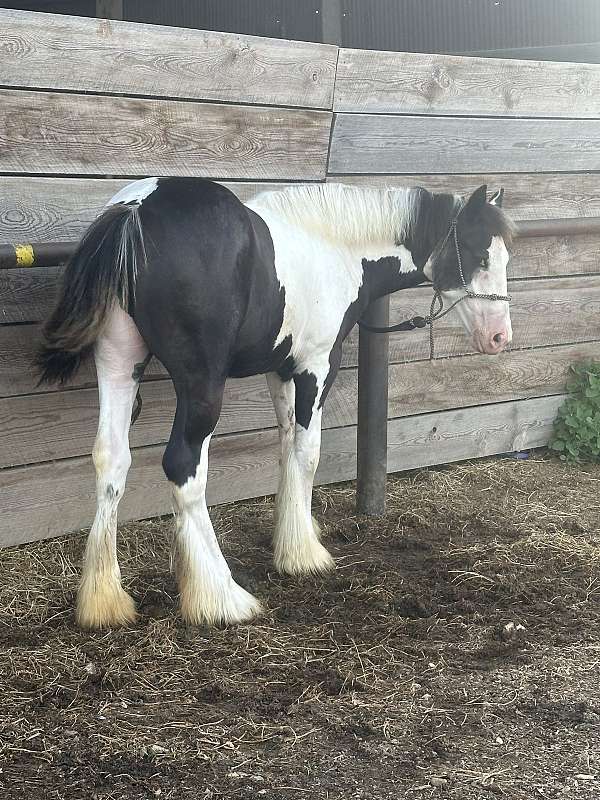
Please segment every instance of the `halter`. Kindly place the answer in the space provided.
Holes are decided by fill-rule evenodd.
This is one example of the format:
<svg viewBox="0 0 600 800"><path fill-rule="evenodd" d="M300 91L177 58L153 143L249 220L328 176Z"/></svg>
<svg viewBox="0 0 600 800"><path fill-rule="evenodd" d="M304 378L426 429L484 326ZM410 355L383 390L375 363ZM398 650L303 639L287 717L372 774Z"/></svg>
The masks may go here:
<svg viewBox="0 0 600 800"><path fill-rule="evenodd" d="M441 242L434 250L431 257L441 253L449 238L453 237L462 287L465 293L445 309L441 291L432 280L434 292L430 308L430 314L426 317L416 316L401 323L388 327L377 327L368 325L360 320L358 322L359 326L366 331L374 333L390 333L400 331L407 331L430 326L430 360L434 359L434 345L433 326L434 322L448 314L453 308L466 299L471 298L510 302L512 298L508 295L504 296L496 294L484 294L475 292L468 288L464 276L457 232L457 225L458 219L456 216L452 221L448 230Z"/></svg>

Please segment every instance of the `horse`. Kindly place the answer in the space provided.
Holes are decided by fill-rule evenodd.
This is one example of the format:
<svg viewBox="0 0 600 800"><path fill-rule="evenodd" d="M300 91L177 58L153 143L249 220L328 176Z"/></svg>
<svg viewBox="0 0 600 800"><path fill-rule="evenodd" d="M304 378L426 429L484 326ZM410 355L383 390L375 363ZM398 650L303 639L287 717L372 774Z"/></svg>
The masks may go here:
<svg viewBox="0 0 600 800"><path fill-rule="evenodd" d="M41 382L66 383L92 352L96 365L100 405L98 429L92 455L96 473L97 510L87 542L76 606L76 622L83 628L105 628L129 624L137 618L134 600L122 587L116 547L117 511L131 461L128 437L139 382L151 356L159 358L173 381L178 405L161 465L172 487L176 521L172 562L178 585L181 616L190 624L230 624L246 622L262 611L260 601L235 582L218 544L206 504L209 444L220 414L226 378L265 374L276 414L280 441L280 479L275 503L274 562L277 571L299 576L326 572L335 565L320 539L320 528L311 513L312 484L319 459L323 407L340 366L343 341L373 299L429 281L440 298L456 305L463 325L480 353L498 354L512 339L507 292L507 267L512 226L502 209L502 189L487 201L487 186L481 186L466 199L450 193L433 193L421 187L365 188L336 184L299 185L259 194L245 204L223 185L204 179L171 177L138 179L118 192L90 226L65 267L56 305L45 325L37 362Z"/></svg>

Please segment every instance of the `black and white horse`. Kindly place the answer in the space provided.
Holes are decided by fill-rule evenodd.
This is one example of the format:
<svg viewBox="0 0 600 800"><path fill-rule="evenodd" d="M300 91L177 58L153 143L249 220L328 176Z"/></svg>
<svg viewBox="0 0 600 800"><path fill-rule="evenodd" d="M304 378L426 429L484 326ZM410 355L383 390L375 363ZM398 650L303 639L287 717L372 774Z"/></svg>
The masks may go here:
<svg viewBox="0 0 600 800"><path fill-rule="evenodd" d="M205 501L209 442L219 418L226 379L265 373L279 423L281 463L274 538L275 566L279 571L298 575L326 571L334 562L320 541L318 526L311 516L311 494L320 451L322 409L341 362L341 344L372 299L428 280L452 303L467 289L477 294L506 296L509 223L500 208L501 192L488 203L483 185L464 202L453 194L433 194L423 189L366 189L334 184L299 186L262 194L245 205L220 184L196 178L147 179L133 183L118 193L90 227L65 270L59 301L45 328L45 344L38 357L43 381L68 381L88 353L95 354L101 412L93 456L97 477L97 512L88 540L77 606L78 623L89 628L124 624L136 618L133 600L122 588L116 552L117 512L131 459L127 436L139 382L151 353L163 363L174 383L178 406L162 465L173 489L176 520L173 561L179 586L182 617L192 623L233 623L247 620L262 610L258 601L234 581L217 542ZM456 307L479 352L494 354L504 349L512 337L508 302L470 297Z"/></svg>

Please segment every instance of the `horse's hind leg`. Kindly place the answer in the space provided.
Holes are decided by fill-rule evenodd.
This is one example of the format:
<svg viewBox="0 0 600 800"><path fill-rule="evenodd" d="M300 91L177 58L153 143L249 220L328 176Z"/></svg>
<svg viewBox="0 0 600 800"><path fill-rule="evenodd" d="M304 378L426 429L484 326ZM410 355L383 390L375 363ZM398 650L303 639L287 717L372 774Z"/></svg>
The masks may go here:
<svg viewBox="0 0 600 800"><path fill-rule="evenodd" d="M322 573L335 566L332 557L319 541L320 530L311 513L312 492L315 473L319 462L321 435L321 411L318 407L318 395L313 397L301 381L282 381L275 373L269 373L267 379L279 426L281 453L280 478L276 501L276 514L274 540L274 562L278 571L296 575Z"/></svg>
<svg viewBox="0 0 600 800"><path fill-rule="evenodd" d="M120 571L116 555L117 507L123 493L127 474L131 461L128 438L132 410L141 370L140 366L147 356L148 350L131 317L116 307L96 344L95 353L100 403L99 425L93 452L97 483L97 511L87 542L83 572L77 599L77 620L79 625L88 628L101 628L122 625L133 621L136 616L133 599L122 589Z"/></svg>
<svg viewBox="0 0 600 800"><path fill-rule="evenodd" d="M249 620L262 610L258 601L234 581L218 543L209 514L205 497L208 471L208 453L211 436L219 418L225 381L188 375L183 379L174 379L178 399L177 410L170 439L163 460L164 471L172 484L176 518L176 527L173 554L173 565L180 592L180 605L182 617L191 624L230 624Z"/></svg>

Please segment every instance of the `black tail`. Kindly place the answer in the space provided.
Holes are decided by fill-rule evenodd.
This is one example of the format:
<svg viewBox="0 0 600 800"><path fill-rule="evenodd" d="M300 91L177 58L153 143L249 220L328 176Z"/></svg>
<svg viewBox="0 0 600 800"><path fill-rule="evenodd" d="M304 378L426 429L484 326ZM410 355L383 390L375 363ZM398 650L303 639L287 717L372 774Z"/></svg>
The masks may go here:
<svg viewBox="0 0 600 800"><path fill-rule="evenodd" d="M77 372L83 360L92 350L95 342L101 333L107 316L117 302L128 311L135 297L135 285L138 266L146 261L138 206L117 204L108 208L90 226L74 254L66 265L56 307L44 327L45 342L38 352L36 363L41 376L40 383L67 382Z"/></svg>

